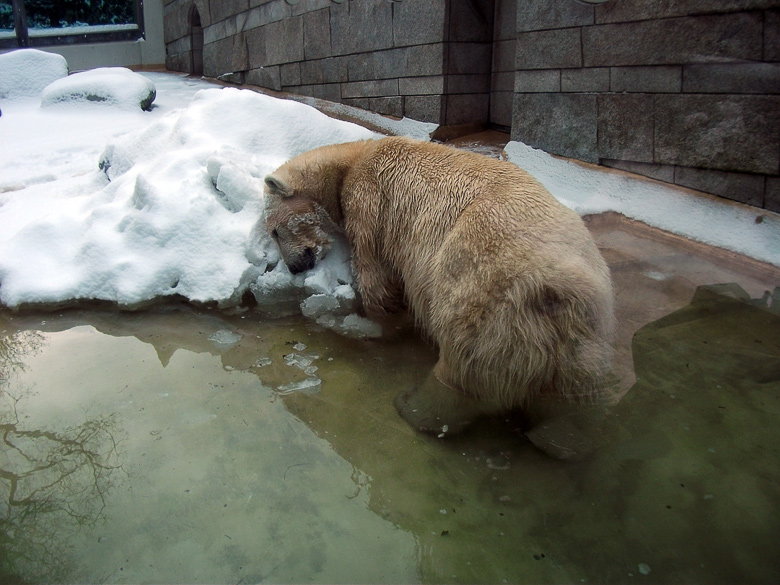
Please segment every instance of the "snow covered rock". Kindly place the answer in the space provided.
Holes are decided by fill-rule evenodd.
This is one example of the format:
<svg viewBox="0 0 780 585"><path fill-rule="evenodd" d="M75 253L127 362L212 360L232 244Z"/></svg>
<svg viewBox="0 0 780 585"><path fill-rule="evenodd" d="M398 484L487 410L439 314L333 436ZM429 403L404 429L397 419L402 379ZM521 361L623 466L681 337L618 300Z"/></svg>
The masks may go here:
<svg viewBox="0 0 780 585"><path fill-rule="evenodd" d="M10 99L40 96L42 90L55 81L68 76L68 64L63 56L34 49L20 49L0 55L0 99Z"/></svg>
<svg viewBox="0 0 780 585"><path fill-rule="evenodd" d="M154 83L147 78L126 68L117 67L91 69L51 82L43 91L41 98L41 107L48 107L64 104L97 103L125 109L135 109L150 110L157 93Z"/></svg>

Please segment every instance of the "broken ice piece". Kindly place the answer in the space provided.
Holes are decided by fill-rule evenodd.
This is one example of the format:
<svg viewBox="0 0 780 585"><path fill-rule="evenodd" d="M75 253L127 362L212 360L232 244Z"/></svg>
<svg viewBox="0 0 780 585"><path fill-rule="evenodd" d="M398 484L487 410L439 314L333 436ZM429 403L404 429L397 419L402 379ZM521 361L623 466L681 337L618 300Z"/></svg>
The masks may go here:
<svg viewBox="0 0 780 585"><path fill-rule="evenodd" d="M241 340L243 336L232 332L226 329L222 329L217 331L210 336L209 336L208 340L220 346L231 346Z"/></svg>
<svg viewBox="0 0 780 585"><path fill-rule="evenodd" d="M277 387L277 392L282 395L286 395L295 392L299 392L305 394L314 394L320 391L321 385L321 381L319 378L311 377L301 381L293 382Z"/></svg>
<svg viewBox="0 0 780 585"><path fill-rule="evenodd" d="M301 310L303 315L309 318L316 318L321 316L324 314L337 310L339 307L339 300L332 296L323 294L316 294L305 299L301 305Z"/></svg>
<svg viewBox="0 0 780 585"><path fill-rule="evenodd" d="M315 354L311 354L305 355L292 353L284 356L284 361L287 366L295 366L302 370L310 366L314 360L319 359L319 355Z"/></svg>

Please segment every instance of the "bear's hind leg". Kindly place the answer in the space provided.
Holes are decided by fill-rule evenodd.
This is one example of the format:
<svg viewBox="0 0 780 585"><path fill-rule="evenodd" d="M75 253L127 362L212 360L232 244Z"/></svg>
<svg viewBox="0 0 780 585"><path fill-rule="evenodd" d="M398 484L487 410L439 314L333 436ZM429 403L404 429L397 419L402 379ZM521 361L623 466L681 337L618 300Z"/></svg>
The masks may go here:
<svg viewBox="0 0 780 585"><path fill-rule="evenodd" d="M441 380L448 380L446 374L447 368L441 359L434 369L419 387L399 394L395 400L395 405L400 415L414 428L422 431L434 433L441 437L446 434L460 432L476 418L494 411L488 404L478 401L452 384Z"/></svg>

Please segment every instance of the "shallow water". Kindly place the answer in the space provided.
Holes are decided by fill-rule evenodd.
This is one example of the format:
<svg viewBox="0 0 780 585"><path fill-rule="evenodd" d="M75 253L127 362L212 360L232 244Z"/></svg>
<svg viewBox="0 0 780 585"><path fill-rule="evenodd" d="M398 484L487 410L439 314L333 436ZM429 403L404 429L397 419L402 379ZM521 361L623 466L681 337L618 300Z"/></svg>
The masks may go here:
<svg viewBox="0 0 780 585"><path fill-rule="evenodd" d="M637 382L618 404L592 419L586 434L595 450L576 461L561 462L542 454L525 439L515 416L485 421L464 435L443 440L413 433L392 409L394 394L421 379L435 362L435 353L409 331L384 341L355 341L324 331L304 319L264 320L252 312L231 315L181 304L125 313L96 307L42 314L0 312L3 443L0 447L0 488L3 498L0 551L2 581L226 583L273 582L505 582L692 583L775 582L780 574L776 545L780 532L780 316L763 302L735 299L731 290L700 288L691 304L639 329L632 347Z"/></svg>

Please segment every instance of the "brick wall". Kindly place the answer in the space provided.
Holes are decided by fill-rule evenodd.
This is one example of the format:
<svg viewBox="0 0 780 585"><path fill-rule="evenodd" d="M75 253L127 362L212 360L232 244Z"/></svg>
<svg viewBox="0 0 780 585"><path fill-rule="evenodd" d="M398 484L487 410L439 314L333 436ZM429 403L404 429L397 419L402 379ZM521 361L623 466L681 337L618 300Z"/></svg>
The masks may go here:
<svg viewBox="0 0 780 585"><path fill-rule="evenodd" d="M780 0L611 0L598 6L563 0L164 0L168 69L192 72L202 44L203 74L321 98L383 113L446 125L489 124L511 129L512 138L553 153L618 168L780 212ZM192 33L195 10L202 26L202 42Z"/></svg>
<svg viewBox="0 0 780 585"><path fill-rule="evenodd" d="M780 212L780 3L776 0L678 0L674 2L649 2L645 0L613 0L595 8L569 0L524 0L518 4L517 19L515 92L511 137L551 152L630 171Z"/></svg>

